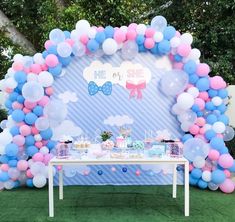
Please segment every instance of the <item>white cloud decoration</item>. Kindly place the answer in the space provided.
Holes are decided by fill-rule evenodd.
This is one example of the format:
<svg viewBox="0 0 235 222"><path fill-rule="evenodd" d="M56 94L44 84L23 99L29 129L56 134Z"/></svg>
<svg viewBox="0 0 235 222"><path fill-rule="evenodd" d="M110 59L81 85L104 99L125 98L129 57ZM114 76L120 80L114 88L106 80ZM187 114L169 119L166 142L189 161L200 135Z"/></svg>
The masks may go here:
<svg viewBox="0 0 235 222"><path fill-rule="evenodd" d="M155 165L141 165L141 169L144 171L151 171L157 174L161 172L163 172L165 174L173 174L173 165L171 164L159 164Z"/></svg>
<svg viewBox="0 0 235 222"><path fill-rule="evenodd" d="M90 173L91 169L91 168L85 165L81 165L79 166L64 166L63 169L64 175L67 177L71 177L69 178L76 176L77 173L81 175L88 175Z"/></svg>
<svg viewBox="0 0 235 222"><path fill-rule="evenodd" d="M64 91L66 92L61 93L58 95L59 99L61 99L63 102L64 103L66 104L70 102L77 102L78 99L76 93L74 92L68 91Z"/></svg>
<svg viewBox="0 0 235 222"><path fill-rule="evenodd" d="M72 121L68 120L64 120L61 124L54 128L52 128L53 134L52 140L59 140L62 136L67 135L71 136L72 137L76 137L82 134L82 129L74 124Z"/></svg>
<svg viewBox="0 0 235 222"><path fill-rule="evenodd" d="M104 123L105 125L116 126L120 127L120 126L133 124L134 120L130 117L127 115L117 115L115 116L109 116L106 120L105 118Z"/></svg>

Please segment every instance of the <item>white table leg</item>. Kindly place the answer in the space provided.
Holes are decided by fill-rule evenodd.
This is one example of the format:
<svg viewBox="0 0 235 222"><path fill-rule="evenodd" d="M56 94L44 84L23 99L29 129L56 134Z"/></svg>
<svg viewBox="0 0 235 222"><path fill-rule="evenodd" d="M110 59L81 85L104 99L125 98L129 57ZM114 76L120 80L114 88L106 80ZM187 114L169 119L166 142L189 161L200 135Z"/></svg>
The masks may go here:
<svg viewBox="0 0 235 222"><path fill-rule="evenodd" d="M176 198L177 192L177 171L176 167L177 169L177 164L174 164L173 167L173 196L172 194L173 198Z"/></svg>
<svg viewBox="0 0 235 222"><path fill-rule="evenodd" d="M185 182L184 180L185 186L185 198L184 196L185 200L185 216L189 216L189 162L185 162Z"/></svg>
<svg viewBox="0 0 235 222"><path fill-rule="evenodd" d="M59 199L62 200L63 200L63 169L61 165L61 170L59 172Z"/></svg>
<svg viewBox="0 0 235 222"><path fill-rule="evenodd" d="M54 217L54 204L53 189L53 165L49 163L48 168L48 178L49 194L49 217Z"/></svg>

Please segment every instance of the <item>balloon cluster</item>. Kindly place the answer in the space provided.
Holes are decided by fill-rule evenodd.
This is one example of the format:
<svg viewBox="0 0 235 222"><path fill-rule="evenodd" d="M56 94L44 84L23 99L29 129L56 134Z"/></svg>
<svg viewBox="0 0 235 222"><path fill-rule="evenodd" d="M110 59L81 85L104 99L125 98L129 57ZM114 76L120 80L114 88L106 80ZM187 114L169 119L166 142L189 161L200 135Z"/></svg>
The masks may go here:
<svg viewBox="0 0 235 222"><path fill-rule="evenodd" d="M224 142L232 139L234 135L233 129L228 125L229 121L225 114L228 95L225 81L219 76L209 77L210 68L206 63L200 63L200 50L190 47L193 39L190 33L181 34L172 26L167 25L166 19L161 16L156 16L149 25L132 23L128 26L114 27L110 26L104 27L90 26L89 22L85 20L78 21L75 29L70 32L54 28L49 35L49 39L45 43L45 50L41 53L37 53L32 57L18 54L14 56L12 67L8 70L5 79L1 81L1 89L5 95L5 106L9 112L8 120L1 123L3 131L0 135L0 189L4 188L9 189L25 184L30 187L43 187L46 183L48 162L53 156L51 152L55 146L55 142L51 140L52 136L51 128L59 124L67 115L67 108L62 102L50 99L53 92L52 86L55 79L63 74L63 69L70 64L73 57L80 57L87 55L98 57L105 55L109 56L120 50L123 59L128 60L132 59L139 53L148 51L157 56L168 56L172 63L173 69L163 76L161 82L161 88L165 95L177 97L177 103L172 107L172 111L177 117L185 134L182 139L185 144L184 153L191 163L190 183L203 188L209 187L213 191L219 187L223 192L230 192L234 191L234 185L230 179L231 172L235 171L234 160L229 154Z"/></svg>

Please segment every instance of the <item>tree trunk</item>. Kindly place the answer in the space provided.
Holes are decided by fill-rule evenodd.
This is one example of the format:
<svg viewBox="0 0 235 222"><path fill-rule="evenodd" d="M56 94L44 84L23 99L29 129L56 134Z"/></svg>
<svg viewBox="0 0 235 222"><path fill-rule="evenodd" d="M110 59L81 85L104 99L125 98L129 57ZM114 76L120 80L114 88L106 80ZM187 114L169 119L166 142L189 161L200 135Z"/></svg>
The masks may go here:
<svg viewBox="0 0 235 222"><path fill-rule="evenodd" d="M12 42L26 49L29 53L34 54L36 51L34 47L30 41L26 39L24 35L20 33L7 17L0 9L0 30L3 31L8 38L11 39Z"/></svg>

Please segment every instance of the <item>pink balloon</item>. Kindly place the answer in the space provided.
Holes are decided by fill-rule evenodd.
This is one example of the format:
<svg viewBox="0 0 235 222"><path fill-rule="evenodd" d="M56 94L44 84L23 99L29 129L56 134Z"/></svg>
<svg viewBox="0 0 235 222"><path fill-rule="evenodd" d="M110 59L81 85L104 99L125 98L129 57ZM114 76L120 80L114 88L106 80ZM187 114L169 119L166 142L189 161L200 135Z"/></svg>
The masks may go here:
<svg viewBox="0 0 235 222"><path fill-rule="evenodd" d="M179 45L177 49L177 53L181 56L185 57L188 56L191 50L191 46L187 44L183 44Z"/></svg>
<svg viewBox="0 0 235 222"><path fill-rule="evenodd" d="M129 31L129 28L126 34L127 39L130 40L135 40L135 39L137 35L136 31L134 29L130 29Z"/></svg>
<svg viewBox="0 0 235 222"><path fill-rule="evenodd" d="M30 169L29 168L26 172L26 176L29 178L33 178L33 174L32 174Z"/></svg>
<svg viewBox="0 0 235 222"><path fill-rule="evenodd" d="M119 30L115 31L114 35L114 39L117 43L121 43L125 41L126 39L126 35L121 29L117 29Z"/></svg>
<svg viewBox="0 0 235 222"><path fill-rule="evenodd" d="M19 130L22 136L27 136L31 134L31 128L27 125L24 125L20 126Z"/></svg>
<svg viewBox="0 0 235 222"><path fill-rule="evenodd" d="M217 150L211 149L209 152L208 157L210 160L215 161L219 159L220 154Z"/></svg>
<svg viewBox="0 0 235 222"><path fill-rule="evenodd" d="M213 89L217 89L215 90L221 89L226 87L226 83L225 82L221 76L213 76L215 77L211 77L210 80L210 87Z"/></svg>
<svg viewBox="0 0 235 222"><path fill-rule="evenodd" d="M184 64L180 62L176 62L173 64L173 68L176 69L182 69L184 65Z"/></svg>
<svg viewBox="0 0 235 222"><path fill-rule="evenodd" d="M53 43L51 40L47 40L44 44L44 47L47 49L51 48L50 47L51 45L52 47Z"/></svg>
<svg viewBox="0 0 235 222"><path fill-rule="evenodd" d="M47 87L45 90L46 94L49 96L51 96L53 93L53 88L51 87Z"/></svg>
<svg viewBox="0 0 235 222"><path fill-rule="evenodd" d="M37 135L35 134L39 134L39 131L38 130L34 125L31 129L32 134Z"/></svg>
<svg viewBox="0 0 235 222"><path fill-rule="evenodd" d="M231 155L229 154L222 154L219 158L218 162L221 167L225 168L229 168L233 166L234 161Z"/></svg>
<svg viewBox="0 0 235 222"><path fill-rule="evenodd" d="M193 164L190 164L189 167L189 171L191 172L194 168Z"/></svg>
<svg viewBox="0 0 235 222"><path fill-rule="evenodd" d="M32 64L30 68L32 70L30 71L37 74L40 73L42 71L41 68L42 67L38 64Z"/></svg>
<svg viewBox="0 0 235 222"><path fill-rule="evenodd" d="M26 114L30 112L31 112L31 110L26 108L23 108L23 112Z"/></svg>
<svg viewBox="0 0 235 222"><path fill-rule="evenodd" d="M32 159L36 162L38 161L39 162L43 162L44 157L42 153L37 153L33 155Z"/></svg>
<svg viewBox="0 0 235 222"><path fill-rule="evenodd" d="M98 33L99 32L104 31L104 27L100 26L98 27L97 28Z"/></svg>
<svg viewBox="0 0 235 222"><path fill-rule="evenodd" d="M206 131L205 128L201 127L203 128L200 128L199 133L203 135L204 135Z"/></svg>
<svg viewBox="0 0 235 222"><path fill-rule="evenodd" d="M49 56L48 54L45 60L45 63L50 67L55 67L59 62L57 56L53 54L49 54Z"/></svg>
<svg viewBox="0 0 235 222"><path fill-rule="evenodd" d="M190 133L194 135L197 135L199 132L199 128L200 130L199 126L195 125L192 125L189 130Z"/></svg>
<svg viewBox="0 0 235 222"><path fill-rule="evenodd" d="M43 145L41 141L37 141L36 143L35 141L35 146L40 149Z"/></svg>
<svg viewBox="0 0 235 222"><path fill-rule="evenodd" d="M16 71L22 71L24 68L23 64L20 62L15 62L12 64L12 68Z"/></svg>
<svg viewBox="0 0 235 222"><path fill-rule="evenodd" d="M35 102L30 102L26 100L25 99L24 104L27 109L32 109L38 104Z"/></svg>
<svg viewBox="0 0 235 222"><path fill-rule="evenodd" d="M145 32L145 36L148 38L152 38L154 36L155 32L156 31L152 28L147 28Z"/></svg>
<svg viewBox="0 0 235 222"><path fill-rule="evenodd" d="M205 125L206 122L204 118L203 117L199 117L196 119L196 123L198 126L202 126L201 127Z"/></svg>
<svg viewBox="0 0 235 222"><path fill-rule="evenodd" d="M47 165L49 161L53 158L53 156L50 152L48 155L47 153L44 157L44 163Z"/></svg>
<svg viewBox="0 0 235 222"><path fill-rule="evenodd" d="M134 31L137 27L137 24L135 23L131 23L130 25L129 23L128 29L134 29Z"/></svg>
<svg viewBox="0 0 235 222"><path fill-rule="evenodd" d="M43 106L47 105L50 100L48 96L43 96L42 98L38 103L38 105Z"/></svg>
<svg viewBox="0 0 235 222"><path fill-rule="evenodd" d="M225 169L224 172L227 178L230 178L231 174L231 172L229 170Z"/></svg>
<svg viewBox="0 0 235 222"><path fill-rule="evenodd" d="M25 137L21 135L17 135L13 137L13 143L14 143L19 146L23 146L25 142Z"/></svg>
<svg viewBox="0 0 235 222"><path fill-rule="evenodd" d="M181 35L179 31L176 31L175 35L176 37L180 37Z"/></svg>
<svg viewBox="0 0 235 222"><path fill-rule="evenodd" d="M151 38L146 38L144 44L144 46L148 49L150 49L154 47L155 43L153 39Z"/></svg>
<svg viewBox="0 0 235 222"><path fill-rule="evenodd" d="M199 63L197 66L196 72L198 76L207 76L208 75L210 71L210 67L205 63Z"/></svg>
<svg viewBox="0 0 235 222"><path fill-rule="evenodd" d="M66 42L72 47L74 45L74 41L71 39L66 39L65 42Z"/></svg>
<svg viewBox="0 0 235 222"><path fill-rule="evenodd" d="M205 108L205 101L203 99L197 98L196 98L194 103L199 106L199 109L202 110Z"/></svg>
<svg viewBox="0 0 235 222"><path fill-rule="evenodd" d="M83 43L85 45L88 43L89 39L87 35L86 34L82 34L84 35L81 35L80 39L81 43Z"/></svg>
<svg viewBox="0 0 235 222"><path fill-rule="evenodd" d="M7 164L2 164L0 167L1 170L7 172L9 169L9 165Z"/></svg>
<svg viewBox="0 0 235 222"><path fill-rule="evenodd" d="M42 64L41 67L42 71L47 71L48 70L48 66L46 64Z"/></svg>
<svg viewBox="0 0 235 222"><path fill-rule="evenodd" d="M209 96L207 92L200 92L198 98L200 98L204 100L204 101L208 100Z"/></svg>
<svg viewBox="0 0 235 222"><path fill-rule="evenodd" d="M18 170L22 171L26 171L28 168L28 162L25 160L19 160L17 164L17 166Z"/></svg>
<svg viewBox="0 0 235 222"><path fill-rule="evenodd" d="M12 108L15 109L22 109L23 108L23 104L20 103L16 101L12 103Z"/></svg>
<svg viewBox="0 0 235 222"><path fill-rule="evenodd" d="M14 89L6 88L5 87L5 92L6 92L10 94L13 90Z"/></svg>
<svg viewBox="0 0 235 222"><path fill-rule="evenodd" d="M235 188L234 183L231 179L225 179L225 181L218 187L220 188L222 192L227 193L231 193L233 192Z"/></svg>

